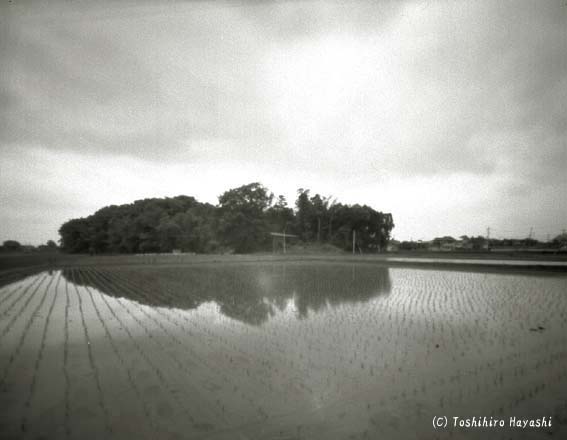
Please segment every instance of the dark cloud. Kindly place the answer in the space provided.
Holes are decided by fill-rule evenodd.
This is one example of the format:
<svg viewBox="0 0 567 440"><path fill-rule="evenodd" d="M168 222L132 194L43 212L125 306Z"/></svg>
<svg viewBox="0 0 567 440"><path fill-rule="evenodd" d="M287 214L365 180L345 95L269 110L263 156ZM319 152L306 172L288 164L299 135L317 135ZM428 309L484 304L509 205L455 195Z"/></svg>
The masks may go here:
<svg viewBox="0 0 567 440"><path fill-rule="evenodd" d="M147 17L97 20L93 23L77 22L72 19L32 28L9 22L1 54L7 73L2 79L4 103L2 114L2 141L14 143L39 144L51 149L90 150L103 154L142 154L150 160L172 160L192 142L231 138L246 142L261 132L263 137L270 136L268 123L262 120L261 104L255 96L252 76L245 70L254 65L253 54L248 54L241 44L230 53L231 40L220 50L222 35L212 33L210 42L204 34L192 35L191 22L200 21L198 16L183 25L173 15L171 33L163 25L161 16L149 13Z"/></svg>
<svg viewBox="0 0 567 440"><path fill-rule="evenodd" d="M97 166L97 156L111 162L113 158L140 159L163 170L190 165L214 173L220 164L236 170L249 169L257 174L292 175L315 182L340 182L342 186L359 185L372 195L374 186L398 182L403 204L415 203L407 186L431 183L432 193L439 188L439 181L475 183L485 188L462 185L462 199L476 199L479 193L497 209L505 195L527 208L539 197L542 212L551 206L567 215L567 206L555 189L567 189L566 107L567 97L567 9L563 1L423 2L377 2L352 0L345 2L300 1L270 2L265 1L102 3L32 2L0 7L0 151L3 210L37 213L24 207L38 206L63 212L63 206L42 205L41 200L66 191L63 205L81 204L83 213L94 204L95 197L78 200L56 173L37 186L27 185L25 177L7 186L6 163L19 164L12 151L49 151L49 163L81 153Z"/></svg>

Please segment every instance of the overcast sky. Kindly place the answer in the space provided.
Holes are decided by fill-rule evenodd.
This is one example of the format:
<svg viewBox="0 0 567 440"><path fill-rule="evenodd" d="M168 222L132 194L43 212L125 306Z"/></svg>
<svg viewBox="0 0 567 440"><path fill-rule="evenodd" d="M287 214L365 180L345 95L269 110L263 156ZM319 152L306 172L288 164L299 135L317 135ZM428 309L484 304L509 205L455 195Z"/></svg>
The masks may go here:
<svg viewBox="0 0 567 440"><path fill-rule="evenodd" d="M297 188L310 188L313 193L335 196L340 202L367 204L380 211L393 213L396 239L429 239L441 235L484 234L489 226L493 237L527 236L533 226L536 238L552 237L567 227L567 5L566 1L477 1L369 2L351 1L225 2L1 2L0 17L0 241L12 238L32 245L59 238L57 230L65 220L88 215L105 205L127 203L142 198L186 194L214 204L224 190L257 180L293 204Z"/></svg>

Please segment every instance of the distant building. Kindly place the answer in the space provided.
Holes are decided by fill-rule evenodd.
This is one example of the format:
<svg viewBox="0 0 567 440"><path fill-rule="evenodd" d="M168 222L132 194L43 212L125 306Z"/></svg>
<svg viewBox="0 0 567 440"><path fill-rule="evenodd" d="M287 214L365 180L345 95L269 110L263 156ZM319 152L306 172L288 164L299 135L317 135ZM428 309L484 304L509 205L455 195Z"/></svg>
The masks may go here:
<svg viewBox="0 0 567 440"><path fill-rule="evenodd" d="M467 238L463 238L463 239L456 241L454 246L455 250L469 250L473 249L473 243Z"/></svg>
<svg viewBox="0 0 567 440"><path fill-rule="evenodd" d="M434 251L443 251L441 252L454 251L457 245L457 240L449 236L442 237L436 238L429 243L429 250Z"/></svg>

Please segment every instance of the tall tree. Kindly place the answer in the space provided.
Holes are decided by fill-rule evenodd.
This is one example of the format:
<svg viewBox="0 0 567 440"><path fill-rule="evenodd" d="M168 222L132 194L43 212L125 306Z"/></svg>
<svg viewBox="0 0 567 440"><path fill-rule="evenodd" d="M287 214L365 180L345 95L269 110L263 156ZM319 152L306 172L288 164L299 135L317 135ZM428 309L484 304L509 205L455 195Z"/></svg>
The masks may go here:
<svg viewBox="0 0 567 440"><path fill-rule="evenodd" d="M61 238L60 240L62 249L67 252L74 253L88 252L90 248L89 223L87 219L81 218L77 219L73 219L66 222L60 227L59 232Z"/></svg>
<svg viewBox="0 0 567 440"><path fill-rule="evenodd" d="M219 198L219 232L224 244L230 247L239 253L249 252L260 248L267 242L267 225L264 214L270 205L273 197L264 186L256 182L226 191Z"/></svg>
<svg viewBox="0 0 567 440"><path fill-rule="evenodd" d="M288 231L288 226L293 224L294 218L294 214L292 209L288 207L286 198L282 195L279 195L275 204L267 209L266 214L267 225L271 232L281 232L285 230Z"/></svg>
<svg viewBox="0 0 567 440"><path fill-rule="evenodd" d="M309 194L310 190L301 188L297 190L296 209L296 217L295 228L300 237L303 241L310 241L313 237L313 229L314 209Z"/></svg>
<svg viewBox="0 0 567 440"><path fill-rule="evenodd" d="M182 231L179 225L168 215L164 213L161 218L156 230L158 238L160 252L170 252L180 246Z"/></svg>

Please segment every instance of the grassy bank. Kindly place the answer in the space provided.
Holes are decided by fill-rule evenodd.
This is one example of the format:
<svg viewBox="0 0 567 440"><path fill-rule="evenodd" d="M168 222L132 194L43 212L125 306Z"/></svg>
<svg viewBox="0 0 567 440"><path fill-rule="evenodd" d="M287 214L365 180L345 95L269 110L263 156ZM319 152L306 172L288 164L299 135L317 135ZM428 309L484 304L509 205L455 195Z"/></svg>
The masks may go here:
<svg viewBox="0 0 567 440"><path fill-rule="evenodd" d="M355 255L337 251L317 252L313 249L301 249L295 248L284 254L259 253L242 255L228 254L150 254L128 255L95 255L52 253L24 254L8 254L0 255L0 273L16 272L26 269L44 269L62 267L89 266L167 265L181 265L211 263L225 263L299 261L359 262L386 265L394 267L401 266L462 269L468 270L477 269L513 271L511 270L543 270L557 272L567 272L567 265L558 265L558 262L567 262L567 255L563 254L548 255L518 254L483 253L419 252Z"/></svg>

